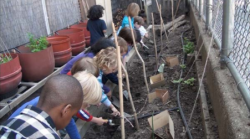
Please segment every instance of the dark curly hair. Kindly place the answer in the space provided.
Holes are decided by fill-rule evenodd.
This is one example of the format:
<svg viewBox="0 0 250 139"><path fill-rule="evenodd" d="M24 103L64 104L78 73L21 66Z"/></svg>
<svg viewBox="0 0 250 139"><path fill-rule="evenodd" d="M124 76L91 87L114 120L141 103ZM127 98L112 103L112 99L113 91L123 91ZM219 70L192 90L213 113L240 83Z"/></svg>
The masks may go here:
<svg viewBox="0 0 250 139"><path fill-rule="evenodd" d="M96 20L102 17L103 13L104 7L100 5L95 5L93 6L89 9L87 17L91 20Z"/></svg>

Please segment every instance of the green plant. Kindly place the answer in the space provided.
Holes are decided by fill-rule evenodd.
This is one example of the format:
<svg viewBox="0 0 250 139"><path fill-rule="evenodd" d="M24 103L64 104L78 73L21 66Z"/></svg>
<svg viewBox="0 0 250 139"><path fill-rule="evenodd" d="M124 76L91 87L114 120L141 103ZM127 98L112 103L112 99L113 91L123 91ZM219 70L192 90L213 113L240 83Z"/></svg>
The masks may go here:
<svg viewBox="0 0 250 139"><path fill-rule="evenodd" d="M192 78L185 80L183 84L189 85L193 86L194 84L194 82L196 79L195 80L193 76Z"/></svg>
<svg viewBox="0 0 250 139"><path fill-rule="evenodd" d="M177 80L173 80L172 83L177 84L181 83L183 80L182 78L181 78Z"/></svg>
<svg viewBox="0 0 250 139"><path fill-rule="evenodd" d="M46 38L47 37L40 37L39 39L35 39L34 37L35 36L30 33L28 33L29 41L31 42L26 46L30 48L31 52L38 52L47 48L48 44L49 44Z"/></svg>
<svg viewBox="0 0 250 139"><path fill-rule="evenodd" d="M187 54L193 53L194 51L194 43L190 41L186 38L184 38L184 44L185 42L184 48L184 52Z"/></svg>
<svg viewBox="0 0 250 139"><path fill-rule="evenodd" d="M6 63L10 61L11 59L12 61L12 57L10 56L5 55L1 54L0 55L0 64Z"/></svg>
<svg viewBox="0 0 250 139"><path fill-rule="evenodd" d="M183 70L184 68L185 70L186 66L185 64L181 64L180 66Z"/></svg>

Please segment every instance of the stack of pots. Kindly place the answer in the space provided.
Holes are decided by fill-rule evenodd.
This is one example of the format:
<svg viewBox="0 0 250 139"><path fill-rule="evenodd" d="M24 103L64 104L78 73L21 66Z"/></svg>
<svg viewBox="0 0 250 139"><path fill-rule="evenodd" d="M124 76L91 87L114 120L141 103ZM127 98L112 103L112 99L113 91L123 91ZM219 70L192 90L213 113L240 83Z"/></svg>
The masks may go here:
<svg viewBox="0 0 250 139"><path fill-rule="evenodd" d="M70 38L68 36L64 35L56 35L48 37L47 38L48 42L50 43L53 49L54 56L55 60L55 66L58 67L62 66L63 65L69 61L71 59L72 55L70 43Z"/></svg>
<svg viewBox="0 0 250 139"><path fill-rule="evenodd" d="M83 21L85 22L80 22L79 24L73 25L70 27L73 28L82 29L84 32L86 43L87 48L90 44L90 33L87 29L87 20Z"/></svg>
<svg viewBox="0 0 250 139"><path fill-rule="evenodd" d="M37 82L43 79L49 75L54 71L55 63L54 57L53 50L51 46L49 46L45 49L41 51L37 52L31 52L30 48L23 46L21 46L17 48L20 52L18 54L22 68L23 77L22 80L24 81L33 82Z"/></svg>
<svg viewBox="0 0 250 139"><path fill-rule="evenodd" d="M0 100L13 96L17 92L17 88L20 82L22 77L22 73L21 71L22 69L20 65L19 58L17 54L11 53L13 54L10 54L12 58L9 62L1 64L0 65ZM7 54L8 56L10 55L8 54Z"/></svg>
<svg viewBox="0 0 250 139"><path fill-rule="evenodd" d="M71 47L72 51L72 55L75 56L80 53L84 50L86 45L85 42L84 31L82 29L72 28L67 28L69 29L65 29L57 31L56 34L61 35L65 35L69 37L70 39Z"/></svg>

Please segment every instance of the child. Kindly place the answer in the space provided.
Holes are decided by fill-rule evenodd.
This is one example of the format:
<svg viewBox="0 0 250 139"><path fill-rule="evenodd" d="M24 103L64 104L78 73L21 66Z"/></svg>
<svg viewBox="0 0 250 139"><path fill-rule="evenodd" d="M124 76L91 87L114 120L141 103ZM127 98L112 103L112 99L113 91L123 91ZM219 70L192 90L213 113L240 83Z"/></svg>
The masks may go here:
<svg viewBox="0 0 250 139"><path fill-rule="evenodd" d="M71 70L71 73L74 75L79 72L82 71L86 71L92 74L96 77L98 77L100 72L99 71L98 67L94 60L88 57L84 57L76 61ZM77 117L85 121L90 122L90 121L99 124L97 125L101 125L106 122L106 121L101 118L98 118L94 117L87 112L88 111L82 110L78 112ZM107 107L109 107L114 111L114 115L115 115L115 111L119 116L119 111L112 105L110 101L107 97L107 95L102 92L102 100L98 102L100 102L104 103ZM98 82L101 84L102 86L102 82Z"/></svg>
<svg viewBox="0 0 250 139"><path fill-rule="evenodd" d="M5 138L45 138L58 139L60 138L56 131L62 129L69 123L72 116L76 114L81 107L83 100L83 91L81 86L79 82L74 78L69 76L63 75L58 75L52 77L48 79L44 86L40 97L38 102L36 106L28 105L17 117L11 118L5 122L0 126L0 137Z"/></svg>
<svg viewBox="0 0 250 139"><path fill-rule="evenodd" d="M104 8L100 5L95 5L91 7L88 12L88 16L87 16L89 19L87 25L87 30L90 31L91 38L90 43L90 45L93 45L96 41L102 37L105 37L106 29L107 29L106 24L104 20L100 19L102 17Z"/></svg>
<svg viewBox="0 0 250 139"><path fill-rule="evenodd" d="M127 8L125 15L122 21L121 28L127 27L131 26L129 24L129 16L131 19L132 28L134 28L134 19L133 17L138 15L138 14L140 10L140 8L138 4L136 3L130 3Z"/></svg>
<svg viewBox="0 0 250 139"><path fill-rule="evenodd" d="M146 30L143 25L144 23L144 22L143 18L139 16L135 16L134 19L134 24L135 28L137 28L140 32L142 40L141 38L142 41L144 37L148 38L148 34Z"/></svg>

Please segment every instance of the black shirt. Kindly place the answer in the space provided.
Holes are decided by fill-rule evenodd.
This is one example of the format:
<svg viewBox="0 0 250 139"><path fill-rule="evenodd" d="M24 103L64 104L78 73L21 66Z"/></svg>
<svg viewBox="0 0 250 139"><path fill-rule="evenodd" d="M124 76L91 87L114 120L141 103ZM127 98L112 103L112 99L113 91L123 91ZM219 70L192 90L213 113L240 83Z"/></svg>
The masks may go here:
<svg viewBox="0 0 250 139"><path fill-rule="evenodd" d="M107 29L105 21L101 19L96 19L98 20L89 20L87 24L87 30L89 30L91 35L91 38L90 45L93 45L96 41L102 37L106 37L105 36L103 32L103 30L106 30Z"/></svg>

